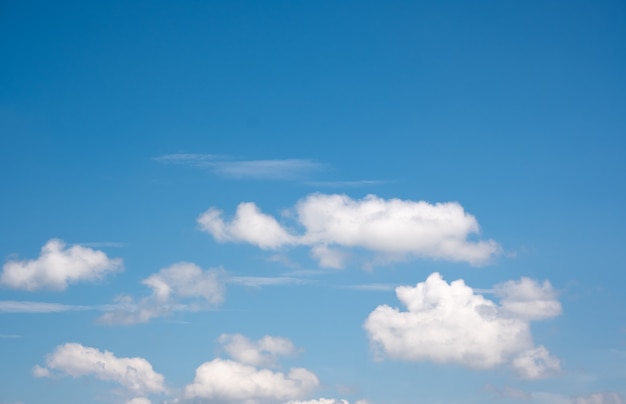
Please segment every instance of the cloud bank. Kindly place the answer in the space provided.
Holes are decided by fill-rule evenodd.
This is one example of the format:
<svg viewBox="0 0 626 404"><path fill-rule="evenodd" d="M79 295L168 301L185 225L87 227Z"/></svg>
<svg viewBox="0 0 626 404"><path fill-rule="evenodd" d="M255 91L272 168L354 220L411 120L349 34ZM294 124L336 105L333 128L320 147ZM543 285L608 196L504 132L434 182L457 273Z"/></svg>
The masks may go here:
<svg viewBox="0 0 626 404"><path fill-rule="evenodd" d="M311 254L322 266L339 268L344 266L347 257L345 249L363 249L371 251L388 260L416 257L466 262L475 265L485 264L502 251L500 245L493 240L481 241L469 241L468 236L479 233L479 226L475 217L465 212L462 206L456 202L434 204L396 199L387 200L371 195L357 201L345 195L312 194L298 202L292 210L296 227L304 228L304 232L298 233L279 223L277 219L262 212L254 203L246 202L239 205L233 218L229 222L222 219L223 212L212 207L199 216L198 223L201 230L210 234L219 242L245 242L263 249L274 249L297 246L307 246L311 248Z"/></svg>
<svg viewBox="0 0 626 404"><path fill-rule="evenodd" d="M460 280L448 283L436 272L414 287L402 286L395 289L397 297L407 310L403 311L386 305L379 306L368 316L364 326L377 357L413 361L431 361L437 363L457 363L479 370L507 364L522 378L533 379L544 377L560 369L559 361L542 346L534 347L528 321L554 317L562 311L549 282L541 284L526 278L497 286L501 299L500 305L486 299Z"/></svg>
<svg viewBox="0 0 626 404"><path fill-rule="evenodd" d="M10 261L4 264L2 274L0 274L0 285L12 288L33 291L44 289L61 291L66 289L69 284L81 282L91 282L99 280L108 274L124 270L122 260L118 258L110 259L104 252L77 245L67 247L63 241L58 239L51 239L43 246L39 257L34 260Z"/></svg>

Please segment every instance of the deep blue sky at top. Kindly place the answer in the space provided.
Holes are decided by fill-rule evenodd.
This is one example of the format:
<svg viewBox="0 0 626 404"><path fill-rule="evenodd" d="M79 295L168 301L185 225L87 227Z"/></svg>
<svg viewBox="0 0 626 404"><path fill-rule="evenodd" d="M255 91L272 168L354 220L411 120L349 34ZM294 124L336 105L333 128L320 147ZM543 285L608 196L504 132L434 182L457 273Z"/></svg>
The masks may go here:
<svg viewBox="0 0 626 404"><path fill-rule="evenodd" d="M349 180L376 179L399 181L377 191L384 195L436 201L459 200L484 222L483 210L507 213L526 210L574 214L568 229L575 232L581 217L575 213L583 208L593 216L616 212L612 219L624 224L623 215L617 214L624 198L623 171L625 86L624 9L623 2L244 2L16 2L8 1L0 8L1 84L1 179L6 191L1 219L15 230L10 237L20 238L22 229L52 220L51 214L92 216L109 204L145 204L141 193L126 192L122 202L117 195L137 188L133 180L152 168L150 158L173 152L199 152L236 156L248 159L309 158L331 165L323 179ZM259 199L258 189L277 186L249 184L227 193L228 183L212 193L233 196L229 202ZM31 209L27 223L13 215L15 209ZM311 190L292 190L292 200ZM597 230L616 231L608 223ZM114 193L107 179L117 183ZM43 197L50 212L39 204Z"/></svg>
<svg viewBox="0 0 626 404"><path fill-rule="evenodd" d="M355 198L374 193L381 196L434 202L457 201L478 218L486 238L493 238L519 257L482 270L436 264L450 269L449 279L474 277L482 287L521 276L549 279L562 290L574 281L605 288L611 305L578 307L583 318L598 310L598 335L624 327L626 320L618 307L623 301L626 183L626 4L622 1L198 1L176 2L157 1L55 2L4 1L0 3L0 257L34 258L46 240L57 236L71 243L101 241L124 242L129 247L109 253L124 256L127 272L119 277L129 285L180 259L252 273L237 251L253 254L253 248L216 244L195 229L195 217L212 204L232 214L237 203L251 200L273 215L311 192L344 192ZM232 180L189 167L159 165L153 158L172 153L207 153L248 160L303 158L321 163L325 168L302 181ZM324 187L307 181L385 181L368 187ZM25 292L2 291L5 299L35 299ZM403 272L403 283L422 281L424 273ZM121 290L106 284L101 304ZM574 330L577 319L563 319ZM67 295L92 293L91 287Z"/></svg>

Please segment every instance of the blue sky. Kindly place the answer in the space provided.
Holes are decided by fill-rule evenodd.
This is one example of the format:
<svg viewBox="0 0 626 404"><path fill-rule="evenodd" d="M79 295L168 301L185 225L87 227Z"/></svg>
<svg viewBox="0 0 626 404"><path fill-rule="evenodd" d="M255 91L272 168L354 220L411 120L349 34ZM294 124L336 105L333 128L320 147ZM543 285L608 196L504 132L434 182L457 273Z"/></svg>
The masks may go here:
<svg viewBox="0 0 626 404"><path fill-rule="evenodd" d="M626 182L626 7L622 1L252 2L6 2L0 4L0 256L0 403L288 403L292 404L481 403L612 404L626 402L626 303L624 266Z"/></svg>

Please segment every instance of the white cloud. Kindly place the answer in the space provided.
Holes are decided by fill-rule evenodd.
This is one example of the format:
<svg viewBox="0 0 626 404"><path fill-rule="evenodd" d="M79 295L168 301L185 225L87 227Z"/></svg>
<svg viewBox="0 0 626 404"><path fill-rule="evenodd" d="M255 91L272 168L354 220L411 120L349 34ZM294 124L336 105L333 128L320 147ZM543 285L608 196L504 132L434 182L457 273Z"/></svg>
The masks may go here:
<svg viewBox="0 0 626 404"><path fill-rule="evenodd" d="M348 258L348 256L345 252L338 249L329 248L326 244L322 245L316 245L311 248L311 256L318 261L321 267L339 269L343 268Z"/></svg>
<svg viewBox="0 0 626 404"><path fill-rule="evenodd" d="M202 230L212 234L217 241L246 242L264 249L275 249L287 246L304 245L312 247L312 255L319 260L322 266L333 267L343 267L345 256L341 248L360 248L372 251L387 259L404 259L408 257L419 257L468 262L474 265L484 264L501 251L501 247L493 240L470 242L467 237L480 231L476 218L465 212L462 206L454 202L433 204L395 199L386 200L370 195L360 200L354 200L345 195L312 194L297 203L294 209L297 226L304 228L304 234L295 234L283 226L273 217L263 213L253 202L239 204L234 218L229 223L222 220L222 212L211 207L197 219Z"/></svg>
<svg viewBox="0 0 626 404"><path fill-rule="evenodd" d="M126 402L125 404L151 404L151 401L148 399L144 397L137 397L127 401Z"/></svg>
<svg viewBox="0 0 626 404"><path fill-rule="evenodd" d="M33 369L33 376L38 377L51 377L57 372L62 375L68 375L74 377L93 376L100 380L116 382L133 392L142 395L152 393L161 393L166 391L164 384L164 377L160 374L155 372L148 361L140 357L126 358L118 358L112 353L108 351L102 352L95 348L86 347L76 343L68 343L57 347L45 360L45 367L37 366Z"/></svg>
<svg viewBox="0 0 626 404"><path fill-rule="evenodd" d="M222 242L226 241L245 242L256 245L263 249L274 249L285 245L294 244L296 239L291 235L271 216L264 214L252 203L242 203L238 206L234 219L229 223L224 223L221 217L222 212L213 208L211 208L202 214L198 219L201 230L208 232L214 236L218 241Z"/></svg>
<svg viewBox="0 0 626 404"><path fill-rule="evenodd" d="M368 317L364 325L376 353L381 358L385 356L393 359L415 361L432 361L438 363L457 363L473 368L482 369L508 364L523 378L538 378L558 369L558 360L550 356L544 347L534 348L527 316L516 317L506 310L506 297L501 306L477 294L460 279L449 284L436 272L414 287L402 286L396 288L396 296L408 310L404 311L385 305L377 307ZM537 310L532 312L535 318L548 318ZM550 305L546 310L553 310Z"/></svg>
<svg viewBox="0 0 626 404"><path fill-rule="evenodd" d="M495 287L494 293L502 299L502 309L506 312L515 317L519 317L531 320L540 320L554 317L560 315L562 310L560 302L556 299L558 295L547 280L541 284L529 278L524 277L517 281L509 281Z"/></svg>
<svg viewBox="0 0 626 404"><path fill-rule="evenodd" d="M252 341L240 334L222 334L218 340L223 346L223 348L232 358L241 363L254 366L273 367L277 366L277 357L282 356L292 355L296 353L296 349L293 343L288 339L280 337L266 336L257 341Z"/></svg>
<svg viewBox="0 0 626 404"><path fill-rule="evenodd" d="M322 165L314 161L306 159L277 159L255 160L237 160L231 159L226 156L203 154L181 153L179 154L172 154L156 157L154 160L160 163L169 164L186 165L201 168L207 168L216 174L228 177L240 179L260 179L285 180L301 178L312 172L317 171L322 168Z"/></svg>
<svg viewBox="0 0 626 404"><path fill-rule="evenodd" d="M626 401L620 394L612 392L605 392L601 393L595 393L588 396L580 396L573 399L573 404L625 404Z"/></svg>
<svg viewBox="0 0 626 404"><path fill-rule="evenodd" d="M196 371L194 382L184 388L184 397L188 399L200 398L220 402L253 404L286 400L297 399L308 394L319 385L319 381L315 374L303 368L294 368L285 373L272 371L268 369L260 369L230 360L216 359L201 365Z"/></svg>
<svg viewBox="0 0 626 404"><path fill-rule="evenodd" d="M221 269L203 270L195 264L186 262L181 262L172 265L145 279L141 282L152 290L151 295L138 301L128 296L122 296L117 299L115 309L102 315L99 319L100 323L111 324L131 324L148 322L153 318L167 315L175 311L190 310L194 311L213 307L221 303L224 298L223 273Z"/></svg>
<svg viewBox="0 0 626 404"><path fill-rule="evenodd" d="M214 163L214 171L227 176L237 178L266 179L296 179L304 176L321 168L320 164L310 160L298 159L286 159L282 160L261 160L239 161L225 161Z"/></svg>
<svg viewBox="0 0 626 404"><path fill-rule="evenodd" d="M123 270L122 260L118 258L110 259L104 252L77 245L67 247L63 241L58 239L51 239L42 247L40 256L36 260L9 261L4 264L2 273L0 277L0 284L12 288L33 291L42 289L63 290L70 284L85 281L96 281L111 273Z"/></svg>
<svg viewBox="0 0 626 404"><path fill-rule="evenodd" d="M350 403L346 400L341 399L337 399L319 398L321 399L311 400L307 400L303 401L293 400L286 403L287 404L348 404Z"/></svg>
<svg viewBox="0 0 626 404"><path fill-rule="evenodd" d="M560 361L555 357L549 354L548 350L542 346L529 349L520 353L513 359L511 364L513 368L521 378L528 379L537 379L542 378L552 373L557 373L560 369Z"/></svg>

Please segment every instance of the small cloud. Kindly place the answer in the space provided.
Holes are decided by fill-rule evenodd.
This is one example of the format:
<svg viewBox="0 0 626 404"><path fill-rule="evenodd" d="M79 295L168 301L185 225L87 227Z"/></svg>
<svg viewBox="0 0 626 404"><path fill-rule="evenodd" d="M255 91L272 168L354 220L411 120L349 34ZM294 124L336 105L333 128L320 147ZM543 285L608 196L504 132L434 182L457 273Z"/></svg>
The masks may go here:
<svg viewBox="0 0 626 404"><path fill-rule="evenodd" d="M70 376L74 377L93 376L100 380L116 382L131 391L142 395L150 393L159 393L166 392L163 375L155 372L148 361L140 357L126 358L118 358L111 352L107 351L103 352L95 348L87 347L77 343L67 343L58 347L51 353L46 356L45 367L37 365L33 368L33 377Z"/></svg>
<svg viewBox="0 0 626 404"><path fill-rule="evenodd" d="M37 259L20 261L12 260L5 263L0 278L0 285L12 288L33 291L44 289L61 291L66 289L69 284L80 282L93 282L101 279L106 275L123 270L122 260L118 258L111 259L104 252L77 245L69 247L60 239L51 239L42 247L40 255Z"/></svg>
<svg viewBox="0 0 626 404"><path fill-rule="evenodd" d="M267 367L277 367L277 357L294 355L297 351L293 343L287 338L271 336L265 336L257 341L252 341L240 334L222 334L218 339L219 343L223 346L224 351L236 361L247 365Z"/></svg>
<svg viewBox="0 0 626 404"><path fill-rule="evenodd" d="M97 320L102 324L122 324L126 325L149 322L152 318L165 316L177 311L196 311L218 306L224 299L223 269L217 269L203 270L195 264L187 262L179 262L156 273L141 281L152 290L152 294L137 301L130 296L119 296L109 310Z"/></svg>

